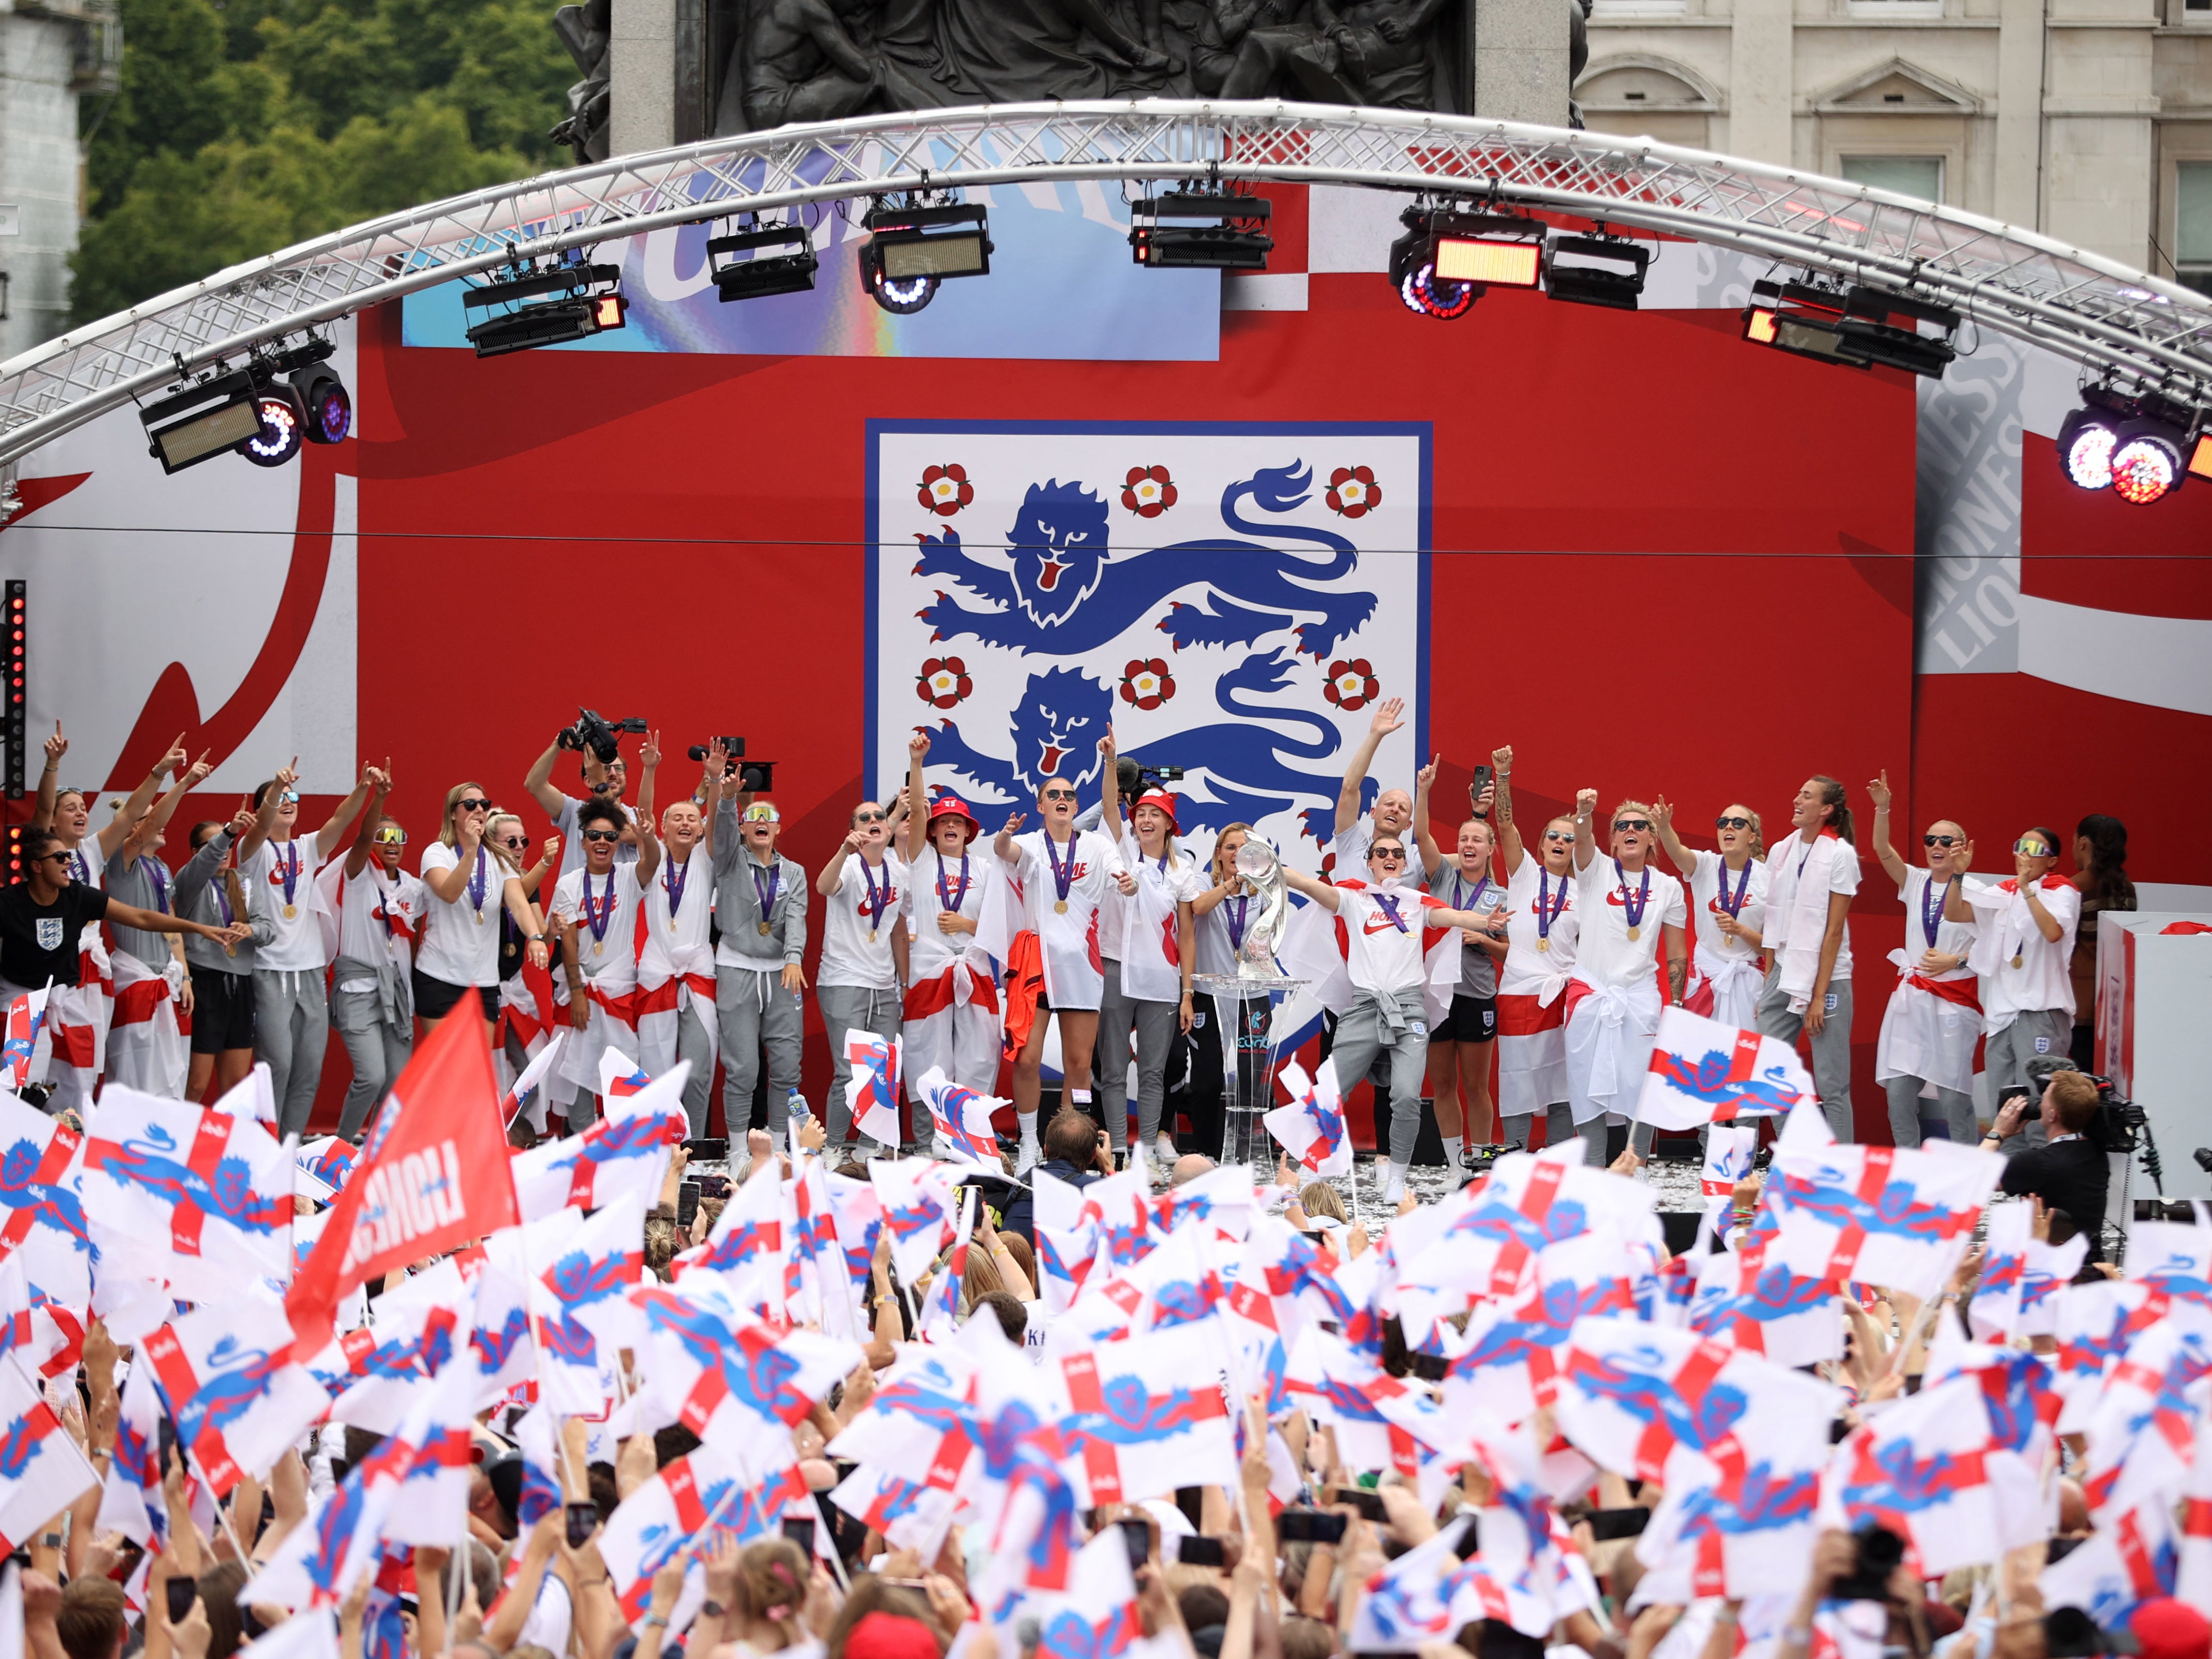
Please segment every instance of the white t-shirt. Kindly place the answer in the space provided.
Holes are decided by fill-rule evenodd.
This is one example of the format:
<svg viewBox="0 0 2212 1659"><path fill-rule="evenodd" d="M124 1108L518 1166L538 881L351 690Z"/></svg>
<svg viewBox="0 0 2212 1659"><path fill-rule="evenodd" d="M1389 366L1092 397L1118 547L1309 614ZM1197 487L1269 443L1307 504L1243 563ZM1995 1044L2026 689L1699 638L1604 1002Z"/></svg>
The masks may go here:
<svg viewBox="0 0 2212 1659"><path fill-rule="evenodd" d="M1048 992L1056 1007L1096 1008L1103 983L1099 942L1100 911L1109 892L1119 892L1118 878L1126 868L1113 842L1097 831L1077 831L1065 846L1055 842L1049 855L1045 848L1046 831L1041 829L1015 836L1013 844L1022 860L1014 878L1020 884L1026 925L1038 934ZM1069 882L1062 902L1053 860Z"/></svg>
<svg viewBox="0 0 2212 1659"><path fill-rule="evenodd" d="M562 795L561 808L554 819L555 829L565 837L561 870L565 873L586 867L586 854L579 831L578 815L581 801ZM615 857L617 865L635 862L638 848L626 842L617 842ZM636 812L628 804L616 801L633 826L637 824Z"/></svg>
<svg viewBox="0 0 2212 1659"><path fill-rule="evenodd" d="M1370 813L1361 813L1352 824L1334 837L1333 845L1335 856L1334 872L1336 880L1368 880L1370 874L1366 860L1374 838L1374 824ZM1416 857L1409 847L1409 872Z"/></svg>
<svg viewBox="0 0 2212 1659"><path fill-rule="evenodd" d="M1784 928L1795 906L1799 872L1808 860L1811 848L1799 835L1793 834L1786 842L1770 851L1767 860L1766 908L1762 932L1766 947L1778 951ZM1861 873L1854 849L1844 842L1841 855L1832 860L1829 891L1833 894L1856 895ZM1829 981L1832 985L1851 978L1852 958L1849 928L1846 923Z"/></svg>
<svg viewBox="0 0 2212 1659"><path fill-rule="evenodd" d="M1651 982L1666 925L1686 926L1687 902L1680 879L1647 862L1641 872L1624 872L1613 855L1600 851L1577 876L1577 905L1582 911L1576 970L1578 976L1594 987L1624 988ZM1628 938L1632 905L1638 909L1637 939Z"/></svg>
<svg viewBox="0 0 2212 1659"><path fill-rule="evenodd" d="M1190 901L1206 890L1206 882L1200 878L1199 867L1181 850L1164 873L1158 860L1146 857L1133 833L1127 834L1116 844L1125 866L1153 888L1152 909ZM1139 901L1135 896L1123 896L1115 891L1101 906L1101 949L1105 959L1124 961L1128 927Z"/></svg>
<svg viewBox="0 0 2212 1659"><path fill-rule="evenodd" d="M1133 1000L1177 1003L1182 994L1180 906L1190 902L1206 889L1198 865L1180 850L1164 869L1163 860L1143 856L1133 836L1122 844L1139 886L1137 894L1110 893L1102 907L1102 955L1120 963L1121 992Z"/></svg>
<svg viewBox="0 0 2212 1659"><path fill-rule="evenodd" d="M637 976L636 928L640 896L636 866L617 864L606 875L594 876L583 867L563 873L556 886L552 915L564 921L583 921L577 940L577 958L583 975L609 995L621 995L635 987Z"/></svg>
<svg viewBox="0 0 2212 1659"><path fill-rule="evenodd" d="M2071 1017L2077 1012L2069 967L2081 906L2080 891L2057 874L2049 874L2038 884L2038 899L2063 930L2057 942L2045 939L2012 878L1990 884L1967 878L1963 893L1977 912L1978 929L1973 963L1981 977L1979 995L1990 1032L2002 1030L2018 1013L2058 1010Z"/></svg>
<svg viewBox="0 0 2212 1659"><path fill-rule="evenodd" d="M839 889L826 899L822 951L817 984L889 990L896 985L896 966L892 951L892 936L903 911L908 886L908 866L887 849L881 866L871 867L859 852L845 854Z"/></svg>
<svg viewBox="0 0 2212 1659"><path fill-rule="evenodd" d="M1401 885L1391 890L1339 889L1338 916L1346 927L1347 972L1353 985L1360 990L1391 999L1419 989L1425 979L1422 911L1443 905L1416 888Z"/></svg>
<svg viewBox="0 0 2212 1659"><path fill-rule="evenodd" d="M1761 931L1766 909L1767 866L1758 859L1748 860L1743 871L1727 872L1722 854L1702 849L1695 853L1696 866L1689 882L1696 927L1696 951L1702 961L1755 962L1759 952L1741 939L1732 939L1719 929L1718 920L1726 909L1733 909L1738 923L1755 933ZM1724 878L1729 902L1724 908L1719 895Z"/></svg>
<svg viewBox="0 0 2212 1659"><path fill-rule="evenodd" d="M695 843L681 866L671 858L664 842L659 869L644 896L647 930L640 958L641 968L659 981L675 969L671 951L704 951L709 943L714 881L711 855L703 844Z"/></svg>
<svg viewBox="0 0 2212 1659"><path fill-rule="evenodd" d="M282 971L319 971L329 965L319 924L313 908L318 844L312 836L285 842L266 840L240 867L241 884L251 902L256 894L274 930L269 942L256 946L255 968Z"/></svg>
<svg viewBox="0 0 2212 1659"><path fill-rule="evenodd" d="M1507 896L1510 912L1507 922L1508 952L1501 967L1499 994L1536 994L1545 988L1544 981L1571 973L1576 966L1581 918L1573 875L1552 876L1537 854L1525 851L1518 868L1508 879ZM1539 913L1540 905L1548 922L1548 933Z"/></svg>
<svg viewBox="0 0 2212 1659"><path fill-rule="evenodd" d="M1963 959L1958 969L1930 977L1941 981L1967 980L1976 975L1970 959L1976 938L1975 924L1955 922L1942 918L1942 888L1930 892L1931 874L1925 867L1909 867L1899 893L1905 913L1904 950L1906 975L1917 973L1920 958L1930 949ZM1926 930L1927 906L1932 902L1936 908L1937 921L1932 942ZM1968 884L1961 884L1960 895L1966 897Z"/></svg>
<svg viewBox="0 0 2212 1659"><path fill-rule="evenodd" d="M380 951L389 957L404 979L411 969L414 942L412 930L422 920L429 894L421 881L403 871L387 878L373 860L358 877L344 880L340 892L338 955L368 964L378 961ZM355 979L337 985L337 990L374 989L374 981Z"/></svg>
<svg viewBox="0 0 2212 1659"><path fill-rule="evenodd" d="M504 884L510 872L489 848L480 844L454 902L441 901L434 891L426 892L426 930L415 966L427 977L453 986L488 987L498 983L499 914L504 907ZM459 850L440 841L432 842L422 854L421 868L426 884L431 874L453 869L460 864ZM473 891L481 871L481 893Z"/></svg>
<svg viewBox="0 0 2212 1659"><path fill-rule="evenodd" d="M939 977L973 944L973 933L946 933L939 926L939 917L949 911L974 922L981 913L988 860L994 857L987 842L979 847L971 845L962 857L945 862L934 847L926 847L916 861L908 867L906 914L910 934L909 971L915 983Z"/></svg>

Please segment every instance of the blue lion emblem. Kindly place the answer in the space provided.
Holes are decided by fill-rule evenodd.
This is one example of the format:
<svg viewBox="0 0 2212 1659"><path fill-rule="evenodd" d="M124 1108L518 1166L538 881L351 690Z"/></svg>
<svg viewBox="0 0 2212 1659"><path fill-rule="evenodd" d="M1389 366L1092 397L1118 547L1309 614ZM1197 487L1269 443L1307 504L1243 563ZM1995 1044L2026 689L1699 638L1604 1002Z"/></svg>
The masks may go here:
<svg viewBox="0 0 2212 1659"><path fill-rule="evenodd" d="M1851 1478L1843 1489L1842 1502L1849 1513L1884 1518L1934 1508L1984 1482L1983 1454L1941 1452L1917 1459L1911 1441L1901 1438L1877 1453L1861 1448Z"/></svg>
<svg viewBox="0 0 2212 1659"><path fill-rule="evenodd" d="M1752 1115L1788 1112L1802 1097L1801 1092L1788 1083L1785 1067L1770 1067L1764 1076L1730 1082L1731 1054L1711 1051L1686 1066L1682 1058L1662 1049L1654 1053L1653 1066L1670 1085L1701 1103L1716 1108L1734 1107L1734 1115Z"/></svg>
<svg viewBox="0 0 2212 1659"><path fill-rule="evenodd" d="M1780 1188L1788 1206L1818 1217L1838 1227L1929 1243L1946 1241L1972 1231L1979 1212L1972 1209L1949 1211L1921 1203L1917 1191L1909 1180L1889 1180L1871 1203L1850 1187L1850 1172L1825 1166L1814 1176L1784 1173Z"/></svg>
<svg viewBox="0 0 2212 1659"><path fill-rule="evenodd" d="M252 1190L251 1169L243 1159L228 1156L217 1162L210 1179L175 1158L176 1142L160 1125L152 1125L146 1140L118 1143L93 1139L87 1141L86 1168L102 1171L118 1182L142 1187L173 1205L190 1206L220 1218L242 1231L267 1235L291 1224L295 1203L289 1189L278 1196L264 1197Z"/></svg>
<svg viewBox="0 0 2212 1659"><path fill-rule="evenodd" d="M36 1143L27 1139L14 1142L0 1158L0 1207L20 1215L27 1212L32 1223L43 1223L69 1235L79 1250L89 1248L82 1206L76 1193L62 1185L39 1182L36 1177L45 1153Z"/></svg>
<svg viewBox="0 0 2212 1659"><path fill-rule="evenodd" d="M1637 1420L1662 1426L1678 1443L1707 1454L1729 1437L1749 1406L1741 1389L1731 1383L1714 1383L1693 1401L1685 1400L1678 1391L1674 1378L1654 1374L1667 1360L1656 1350L1642 1349L1609 1359L1582 1352L1570 1352L1569 1373L1575 1382L1589 1395L1609 1401ZM1655 1370L1632 1368L1650 1365Z"/></svg>
<svg viewBox="0 0 2212 1659"><path fill-rule="evenodd" d="M620 1255L594 1259L581 1250L562 1256L546 1273L547 1283L564 1306L574 1307L605 1300L621 1294L629 1276L629 1262Z"/></svg>
<svg viewBox="0 0 2212 1659"><path fill-rule="evenodd" d="M1682 1534L1687 1538L1710 1533L1741 1535L1809 1521L1814 1514L1818 1493L1818 1473L1805 1470L1778 1478L1766 1462L1753 1463L1744 1473L1739 1492L1733 1500L1717 1486L1692 1491L1683 1501Z"/></svg>
<svg viewBox="0 0 2212 1659"><path fill-rule="evenodd" d="M486 1376L496 1376L509 1362L520 1341L530 1334L529 1313L522 1306L509 1308L502 1323L496 1328L481 1323L477 1324L471 1334L471 1346L477 1353L481 1370Z"/></svg>
<svg viewBox="0 0 2212 1659"><path fill-rule="evenodd" d="M36 1413L28 1413L9 1424L4 1436L0 1437L0 1479L11 1481L20 1479L27 1468L45 1436L35 1425Z"/></svg>
<svg viewBox="0 0 2212 1659"><path fill-rule="evenodd" d="M187 1401L168 1401L178 1438L188 1446L198 1446L204 1432L219 1431L245 1414L265 1393L287 1356L245 1348L238 1338L226 1334L210 1351L206 1362L213 1372Z"/></svg>
<svg viewBox="0 0 2212 1659"><path fill-rule="evenodd" d="M731 1397L763 1416L791 1424L806 1413L811 1401L789 1385L800 1370L798 1362L749 1328L732 1332L723 1322L695 1305L659 1295L647 1304L646 1311L654 1328L674 1336L690 1359L709 1375L719 1377Z"/></svg>
<svg viewBox="0 0 2212 1659"><path fill-rule="evenodd" d="M1118 1604L1104 1624L1095 1626L1072 1609L1061 1609L1044 1627L1037 1638L1037 1653L1053 1656L1053 1659L1107 1659L1125 1650L1139 1635L1133 1616L1133 1604Z"/></svg>

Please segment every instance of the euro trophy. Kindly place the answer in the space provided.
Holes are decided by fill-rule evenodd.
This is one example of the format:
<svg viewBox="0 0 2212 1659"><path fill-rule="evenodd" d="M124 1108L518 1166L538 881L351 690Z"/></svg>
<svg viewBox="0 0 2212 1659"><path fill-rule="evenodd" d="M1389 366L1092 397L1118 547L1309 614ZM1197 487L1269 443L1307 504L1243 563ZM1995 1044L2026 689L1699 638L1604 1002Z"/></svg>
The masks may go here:
<svg viewBox="0 0 2212 1659"><path fill-rule="evenodd" d="M1224 1084L1224 1163L1249 1164L1262 1174L1274 1163L1260 1117L1273 1105L1272 1087L1277 1057L1271 1039L1273 1016L1282 1001L1304 982L1281 974L1275 952L1289 915L1289 891L1277 849L1254 834L1238 849L1234 864L1242 888L1223 902L1222 913L1231 938L1236 963L1235 974L1194 975L1194 988L1210 994L1222 1042Z"/></svg>

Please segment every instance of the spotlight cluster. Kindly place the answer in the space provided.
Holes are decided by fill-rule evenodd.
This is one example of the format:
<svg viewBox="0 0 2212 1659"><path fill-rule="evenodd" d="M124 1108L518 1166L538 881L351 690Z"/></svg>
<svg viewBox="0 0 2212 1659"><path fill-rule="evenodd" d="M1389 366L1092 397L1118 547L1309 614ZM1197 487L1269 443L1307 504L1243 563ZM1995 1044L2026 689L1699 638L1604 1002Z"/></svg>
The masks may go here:
<svg viewBox="0 0 2212 1659"><path fill-rule="evenodd" d="M465 310L487 313L467 327L466 337L479 358L580 340L626 325L627 301L621 290L619 266L591 263L580 255L535 263L511 261L507 276L465 288L463 295Z"/></svg>
<svg viewBox="0 0 2212 1659"><path fill-rule="evenodd" d="M1400 215L1405 231L1392 245L1388 269L1392 287L1409 310L1446 321L1462 317L1491 287L1544 289L1553 300L1632 310L1638 307L1651 252L1632 240L1601 234L1548 237L1540 221L1503 214L1457 212L1418 204Z"/></svg>
<svg viewBox="0 0 2212 1659"><path fill-rule="evenodd" d="M2092 491L2109 489L2119 499L2134 505L2148 505L2178 490L2189 475L2212 477L2212 435L2204 433L2205 415L2151 391L2127 396L2108 385L2084 388L2082 406L2066 416L2057 438L2057 452L2063 476L2075 487Z"/></svg>
<svg viewBox="0 0 2212 1659"><path fill-rule="evenodd" d="M236 370L221 367L180 385L140 410L151 454L172 474L222 453L235 452L258 466L280 467L298 454L304 442L335 445L349 436L351 426L351 401L339 377L326 366L336 348L329 340L311 335L298 346L258 351Z"/></svg>
<svg viewBox="0 0 2212 1659"><path fill-rule="evenodd" d="M1790 353L1863 368L1877 363L1929 378L1939 378L1956 355L1954 341L1960 318L1952 309L1867 285L1831 286L1810 281L1762 280L1753 284L1751 304L1742 313L1743 338Z"/></svg>

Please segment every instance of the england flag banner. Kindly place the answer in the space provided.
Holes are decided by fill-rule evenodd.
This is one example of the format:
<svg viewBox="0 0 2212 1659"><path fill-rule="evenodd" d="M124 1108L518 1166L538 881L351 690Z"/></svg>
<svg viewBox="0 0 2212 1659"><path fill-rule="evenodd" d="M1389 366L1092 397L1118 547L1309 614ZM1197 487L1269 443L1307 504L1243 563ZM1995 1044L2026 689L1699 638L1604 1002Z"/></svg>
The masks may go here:
<svg viewBox="0 0 2212 1659"><path fill-rule="evenodd" d="M69 1306L83 1307L91 1300L91 1246L78 1185L83 1139L58 1120L9 1095L0 1091L0 1256L21 1255L28 1283Z"/></svg>
<svg viewBox="0 0 2212 1659"><path fill-rule="evenodd" d="M895 1148L902 1140L898 1109L902 1041L896 1037L887 1039L866 1030L848 1030L843 1036L844 1052L851 1071L845 1089L853 1121L860 1135Z"/></svg>
<svg viewBox="0 0 2212 1659"><path fill-rule="evenodd" d="M0 1038L0 1086L11 1092L20 1091L27 1082L38 1040L44 1026L50 987L22 994L9 1004L6 1012L4 1038Z"/></svg>
<svg viewBox="0 0 2212 1659"><path fill-rule="evenodd" d="M1002 1169L996 1135L990 1126L993 1111L1006 1103L949 1080L939 1067L932 1066L914 1085L917 1095L927 1105L935 1133L934 1150L949 1161L978 1165L997 1171Z"/></svg>
<svg viewBox="0 0 2212 1659"><path fill-rule="evenodd" d="M589 1210L622 1203L651 1204L660 1190L672 1152L690 1133L682 1096L690 1074L689 1062L681 1062L669 1073L635 1092L607 1098L606 1114L577 1134L543 1142L514 1157L511 1172L523 1219L534 1221L572 1206Z"/></svg>
<svg viewBox="0 0 2212 1659"><path fill-rule="evenodd" d="M2002 1173L2003 1159L1996 1154L1938 1142L1917 1151L1841 1144L1805 1152L1778 1146L1767 1192L1777 1196L1778 1230L1768 1246L1768 1260L1782 1261L1798 1275L1841 1283L1852 1280L1905 1290L1923 1298L1939 1294L1968 1246L1982 1209Z"/></svg>
<svg viewBox="0 0 2212 1659"><path fill-rule="evenodd" d="M993 833L1050 778L1095 793L1101 772L1097 740L1114 720L1123 752L1184 770L1176 817L1182 836L1205 837L1242 821L1310 870L1331 832L1343 761L1387 697L1407 698L1407 724L1383 741L1372 775L1409 777L1426 752L1425 579L1428 519L1429 430L1425 423L1136 424L878 421L869 425L869 790L883 795L908 773L909 734L929 729L927 783L954 790Z"/></svg>
<svg viewBox="0 0 2212 1659"><path fill-rule="evenodd" d="M1748 1116L1785 1115L1801 1101L1817 1098L1815 1088L1791 1045L1754 1031L1744 1031L1671 1005L1662 1012L1638 1106L1638 1121L1668 1131L1689 1130L1708 1123L1729 1123Z"/></svg>
<svg viewBox="0 0 2212 1659"><path fill-rule="evenodd" d="M293 1334L280 1305L246 1299L200 1309L159 1328L146 1341L140 1360L150 1368L175 1428L177 1440L219 1498L247 1475L264 1480L276 1460L327 1410L330 1398L294 1353Z"/></svg>
<svg viewBox="0 0 2212 1659"><path fill-rule="evenodd" d="M12 1358L0 1357L0 1549L10 1553L29 1540L34 1530L70 1506L77 1496L97 1486L100 1478L45 1399L38 1381Z"/></svg>
<svg viewBox="0 0 2212 1659"><path fill-rule="evenodd" d="M1281 1067L1281 1079L1291 1097L1288 1103L1263 1113L1261 1120L1267 1130L1310 1177L1346 1176L1352 1172L1353 1157L1333 1059L1323 1059L1311 1079L1295 1060L1286 1060Z"/></svg>

